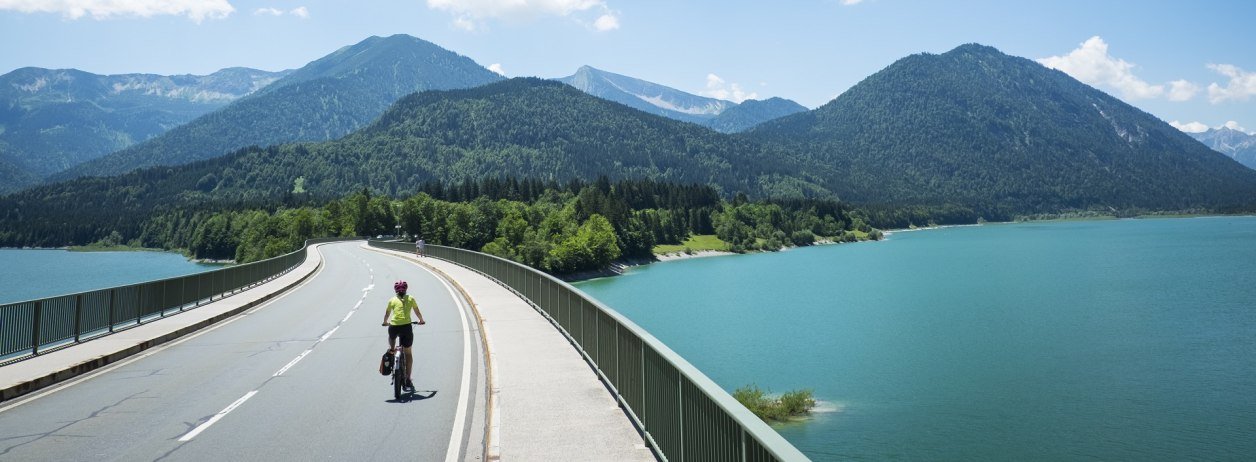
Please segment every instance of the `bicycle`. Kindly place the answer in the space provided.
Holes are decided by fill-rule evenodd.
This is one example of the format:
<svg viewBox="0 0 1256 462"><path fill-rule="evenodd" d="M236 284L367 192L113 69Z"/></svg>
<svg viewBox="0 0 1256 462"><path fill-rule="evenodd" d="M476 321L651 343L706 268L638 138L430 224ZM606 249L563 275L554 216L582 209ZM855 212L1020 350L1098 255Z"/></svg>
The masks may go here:
<svg viewBox="0 0 1256 462"><path fill-rule="evenodd" d="M407 374L404 348L399 344L394 346L391 352L393 356L392 381L394 395L394 399L400 400L403 395L403 390L405 386ZM418 325L418 322L411 322L412 325Z"/></svg>

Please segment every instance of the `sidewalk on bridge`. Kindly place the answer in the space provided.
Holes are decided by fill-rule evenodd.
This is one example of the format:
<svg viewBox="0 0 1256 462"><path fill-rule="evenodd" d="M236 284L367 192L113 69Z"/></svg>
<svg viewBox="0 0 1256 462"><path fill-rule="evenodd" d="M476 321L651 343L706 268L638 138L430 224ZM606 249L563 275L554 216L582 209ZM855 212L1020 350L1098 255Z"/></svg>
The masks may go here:
<svg viewBox="0 0 1256 462"><path fill-rule="evenodd" d="M313 251L305 262L293 270L261 285L186 311L131 328L0 367L0 403L98 369L215 324L265 302L299 284L315 273L322 263L321 254Z"/></svg>
<svg viewBox="0 0 1256 462"><path fill-rule="evenodd" d="M511 291L479 273L453 263L424 256L420 262L446 274L470 296L481 319L492 363L494 414L491 447L487 459L517 460L652 461L657 460L609 391L569 341L529 303ZM387 251L412 260L417 258L411 254Z"/></svg>

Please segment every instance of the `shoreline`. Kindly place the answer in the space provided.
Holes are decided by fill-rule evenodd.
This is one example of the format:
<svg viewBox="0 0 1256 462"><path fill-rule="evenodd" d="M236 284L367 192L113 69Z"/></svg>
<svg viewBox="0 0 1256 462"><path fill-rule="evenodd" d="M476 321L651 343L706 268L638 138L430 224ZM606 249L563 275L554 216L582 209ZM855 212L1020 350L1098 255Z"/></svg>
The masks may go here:
<svg viewBox="0 0 1256 462"><path fill-rule="evenodd" d="M739 253L727 251L701 250L690 253L674 252L653 255L650 259L637 258L612 262L607 269L574 273L557 277L566 282L571 283L622 275L631 267L674 261L702 258L763 253L768 251L758 251ZM888 240L894 233L901 233L956 228L1038 222L1104 221L1127 219L1169 219L1223 217L1256 217L1256 215L1210 215L1206 214L1158 215L1151 214L1125 218L1113 216L1063 217L1001 221L987 221L971 224L940 225L921 227L882 230L883 240ZM801 248L845 243L826 239L817 241L807 246L788 246L776 251L784 251Z"/></svg>

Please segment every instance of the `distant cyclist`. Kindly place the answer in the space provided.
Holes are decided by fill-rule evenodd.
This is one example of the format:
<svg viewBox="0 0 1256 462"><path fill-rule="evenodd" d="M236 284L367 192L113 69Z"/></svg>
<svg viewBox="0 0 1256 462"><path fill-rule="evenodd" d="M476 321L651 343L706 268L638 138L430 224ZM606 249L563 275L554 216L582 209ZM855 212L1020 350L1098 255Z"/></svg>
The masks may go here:
<svg viewBox="0 0 1256 462"><path fill-rule="evenodd" d="M388 301L383 325L388 326L389 350L396 348L396 340L400 337L400 345L404 352L407 377L405 387L413 393L414 387L411 378L413 359L411 349L414 338L410 314L411 310L417 316L420 326L426 323L415 298L407 294L408 283L402 279L394 283L395 296Z"/></svg>
<svg viewBox="0 0 1256 462"><path fill-rule="evenodd" d="M421 238L416 241L416 255L423 256L425 252L425 241Z"/></svg>

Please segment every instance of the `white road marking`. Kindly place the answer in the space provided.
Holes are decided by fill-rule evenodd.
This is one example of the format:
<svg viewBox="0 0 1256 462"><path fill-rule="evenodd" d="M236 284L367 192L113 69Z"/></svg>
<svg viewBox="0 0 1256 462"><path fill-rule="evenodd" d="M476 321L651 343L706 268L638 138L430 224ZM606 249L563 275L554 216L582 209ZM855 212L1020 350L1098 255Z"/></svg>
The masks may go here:
<svg viewBox="0 0 1256 462"><path fill-rule="evenodd" d="M249 392L242 397L231 404L202 424L198 426L177 441L187 442L234 410L257 393L257 389Z"/></svg>
<svg viewBox="0 0 1256 462"><path fill-rule="evenodd" d="M374 284L370 284L370 285L363 289L361 290L364 292L370 291L374 289Z"/></svg>
<svg viewBox="0 0 1256 462"><path fill-rule="evenodd" d="M342 323L346 322L356 311L356 307L355 309L350 311L344 318L341 322Z"/></svg>
<svg viewBox="0 0 1256 462"><path fill-rule="evenodd" d="M448 282L438 275L425 268L421 267L436 277L446 289L457 306L461 323L464 343L461 379L455 417L447 451L446 462L452 462L457 461L460 452L462 435L466 424L467 414L466 409L469 398L470 363L471 359L470 352L472 346L469 334L469 328L464 301L455 292Z"/></svg>
<svg viewBox="0 0 1256 462"><path fill-rule="evenodd" d="M293 360L289 363L277 371L272 377L277 377L281 375L310 353L313 349L307 349Z"/></svg>
<svg viewBox="0 0 1256 462"><path fill-rule="evenodd" d="M4 412L25 404L53 394L57 392L138 361L206 334L244 318L274 303L295 292L315 279L327 265L320 265L316 272L299 285L260 305L200 331L172 342L153 348L141 355L133 357L87 374L79 378L56 387L38 392L32 396L20 398L20 400L4 406L0 406L0 413ZM315 247L321 258L321 250Z"/></svg>
<svg viewBox="0 0 1256 462"><path fill-rule="evenodd" d="M321 337L319 341L320 342L327 340L340 326L341 325L337 325L337 326L333 328Z"/></svg>

